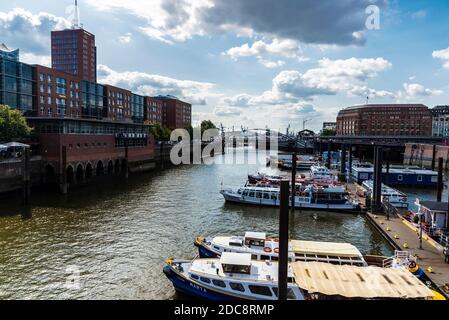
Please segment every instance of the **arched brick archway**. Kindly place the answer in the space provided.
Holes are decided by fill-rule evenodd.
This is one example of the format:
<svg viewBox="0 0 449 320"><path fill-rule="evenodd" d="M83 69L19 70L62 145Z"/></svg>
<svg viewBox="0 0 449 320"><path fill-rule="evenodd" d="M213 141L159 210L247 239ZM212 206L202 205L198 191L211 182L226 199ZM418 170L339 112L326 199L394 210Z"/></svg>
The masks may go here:
<svg viewBox="0 0 449 320"><path fill-rule="evenodd" d="M114 172L117 176L120 172L120 160L118 159L115 160L114 168Z"/></svg>
<svg viewBox="0 0 449 320"><path fill-rule="evenodd" d="M75 175L74 170L72 165L70 165L66 167L66 182L69 184L75 183L74 182Z"/></svg>
<svg viewBox="0 0 449 320"><path fill-rule="evenodd" d="M103 161L99 160L97 163L96 168L96 176L103 176L104 174L104 166Z"/></svg>
<svg viewBox="0 0 449 320"><path fill-rule="evenodd" d="M114 171L114 166L112 160L109 160L108 164L107 173L109 175L113 175Z"/></svg>
<svg viewBox="0 0 449 320"><path fill-rule="evenodd" d="M48 163L49 164L46 164L44 171L44 182L47 184L52 184L57 183L57 180L56 171L53 165Z"/></svg>
<svg viewBox="0 0 449 320"><path fill-rule="evenodd" d="M76 170L76 179L77 183L82 183L84 180L84 169L81 163L77 165Z"/></svg>
<svg viewBox="0 0 449 320"><path fill-rule="evenodd" d="M86 165L85 174L85 178L86 180L90 180L93 176L93 168L91 163L89 161Z"/></svg>

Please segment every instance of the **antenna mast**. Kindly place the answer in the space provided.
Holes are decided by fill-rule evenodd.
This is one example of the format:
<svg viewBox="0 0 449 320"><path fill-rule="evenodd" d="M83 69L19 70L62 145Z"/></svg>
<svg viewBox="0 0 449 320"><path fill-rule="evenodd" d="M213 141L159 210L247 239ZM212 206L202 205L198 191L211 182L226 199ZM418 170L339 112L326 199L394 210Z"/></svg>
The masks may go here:
<svg viewBox="0 0 449 320"><path fill-rule="evenodd" d="M78 5L78 1L76 0L75 1L75 8L74 17L72 23L72 29L76 29L80 27L80 21Z"/></svg>

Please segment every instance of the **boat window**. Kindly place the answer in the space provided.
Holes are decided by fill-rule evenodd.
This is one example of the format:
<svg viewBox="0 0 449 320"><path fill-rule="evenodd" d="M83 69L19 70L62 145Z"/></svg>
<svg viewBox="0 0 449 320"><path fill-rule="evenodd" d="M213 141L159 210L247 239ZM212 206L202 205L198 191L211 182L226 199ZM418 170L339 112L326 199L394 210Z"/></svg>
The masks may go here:
<svg viewBox="0 0 449 320"><path fill-rule="evenodd" d="M248 190L244 190L243 192L243 196L248 196Z"/></svg>
<svg viewBox="0 0 449 320"><path fill-rule="evenodd" d="M278 194L276 193L271 193L271 199L273 200L277 200L278 198Z"/></svg>
<svg viewBox="0 0 449 320"><path fill-rule="evenodd" d="M251 258L253 260L258 260L258 256L256 255L252 255Z"/></svg>
<svg viewBox="0 0 449 320"><path fill-rule="evenodd" d="M239 189L237 193L240 194L242 194L243 190L241 189Z"/></svg>
<svg viewBox="0 0 449 320"><path fill-rule="evenodd" d="M235 291L244 292L245 290L242 284L238 283L231 283L229 284L231 288L231 289Z"/></svg>
<svg viewBox="0 0 449 320"><path fill-rule="evenodd" d="M256 194L256 198L257 198L261 199L262 197L262 192L257 192Z"/></svg>
<svg viewBox="0 0 449 320"><path fill-rule="evenodd" d="M397 178L398 181L403 181L403 176L402 175L398 175Z"/></svg>
<svg viewBox="0 0 449 320"><path fill-rule="evenodd" d="M255 196L255 192L254 191L250 191L248 195L250 197L254 197Z"/></svg>
<svg viewBox="0 0 449 320"><path fill-rule="evenodd" d="M266 286L250 285L248 286L251 292L251 293L259 295L268 296L272 296L272 294L271 290Z"/></svg>
<svg viewBox="0 0 449 320"><path fill-rule="evenodd" d="M287 291L287 299L290 300L296 300L296 296L294 292L291 288L288 288ZM277 287L273 287L272 289L276 297L278 297L278 289Z"/></svg>
<svg viewBox="0 0 449 320"><path fill-rule="evenodd" d="M262 255L261 258L261 260L270 260L270 257L266 255Z"/></svg>
<svg viewBox="0 0 449 320"><path fill-rule="evenodd" d="M225 288L226 286L225 282L220 280L214 280L216 279L212 280L212 283L216 286L220 287Z"/></svg>
<svg viewBox="0 0 449 320"><path fill-rule="evenodd" d="M250 274L251 268L250 266L232 265L226 264L222 264L223 271L224 273L239 274Z"/></svg>
<svg viewBox="0 0 449 320"><path fill-rule="evenodd" d="M263 196L264 199L269 199L270 198L270 194L268 193L264 193Z"/></svg>
<svg viewBox="0 0 449 320"><path fill-rule="evenodd" d="M220 248L216 246L214 246L215 251L216 250L220 250Z"/></svg>
<svg viewBox="0 0 449 320"><path fill-rule="evenodd" d="M418 175L417 177L417 181L420 182L424 181L423 180L423 176L422 175Z"/></svg>
<svg viewBox="0 0 449 320"><path fill-rule="evenodd" d="M209 278L201 277L200 276L200 280L205 283L210 283L211 282Z"/></svg>
<svg viewBox="0 0 449 320"><path fill-rule="evenodd" d="M197 275L193 274L191 276L192 279L196 280L200 279L199 278Z"/></svg>
<svg viewBox="0 0 449 320"><path fill-rule="evenodd" d="M288 277L288 283L294 283L295 281L293 277Z"/></svg>
<svg viewBox="0 0 449 320"><path fill-rule="evenodd" d="M278 257L272 256L271 259L273 261L278 261L279 260Z"/></svg>

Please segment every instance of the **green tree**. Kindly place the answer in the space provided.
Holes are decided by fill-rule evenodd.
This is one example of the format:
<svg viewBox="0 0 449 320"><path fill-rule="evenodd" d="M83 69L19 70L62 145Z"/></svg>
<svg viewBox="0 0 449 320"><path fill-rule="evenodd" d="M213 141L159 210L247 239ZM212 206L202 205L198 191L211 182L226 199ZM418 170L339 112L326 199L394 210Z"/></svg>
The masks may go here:
<svg viewBox="0 0 449 320"><path fill-rule="evenodd" d="M204 131L205 131L209 129L214 129L218 128L213 124L213 122L209 120L203 120L201 123L201 132L203 135Z"/></svg>
<svg viewBox="0 0 449 320"><path fill-rule="evenodd" d="M321 136L323 137L336 136L336 130L332 129L325 129L321 131Z"/></svg>
<svg viewBox="0 0 449 320"><path fill-rule="evenodd" d="M32 129L28 125L25 118L22 114L20 110L10 108L9 106L4 105L0 105L0 141L10 141L13 139L18 139L28 137L31 133Z"/></svg>
<svg viewBox="0 0 449 320"><path fill-rule="evenodd" d="M167 128L163 127L159 124L155 124L150 127L150 133L154 136L156 140L169 140L170 138L171 132L172 131Z"/></svg>

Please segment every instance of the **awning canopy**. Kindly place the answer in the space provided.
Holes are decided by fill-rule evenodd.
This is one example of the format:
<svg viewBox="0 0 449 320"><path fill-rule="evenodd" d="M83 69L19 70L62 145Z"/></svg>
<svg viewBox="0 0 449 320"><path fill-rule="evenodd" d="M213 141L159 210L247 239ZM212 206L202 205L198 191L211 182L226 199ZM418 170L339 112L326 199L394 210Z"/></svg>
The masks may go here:
<svg viewBox="0 0 449 320"><path fill-rule="evenodd" d="M220 263L222 264L229 265L246 266L250 266L251 264L251 254L241 253L240 253L223 252L220 259Z"/></svg>
<svg viewBox="0 0 449 320"><path fill-rule="evenodd" d="M0 144L0 150L5 150L9 148L5 145Z"/></svg>
<svg viewBox="0 0 449 320"><path fill-rule="evenodd" d="M310 254L323 255L338 256L343 257L359 257L362 255L358 249L354 246L348 243L319 242L311 241L295 240L291 240L292 250L296 253Z"/></svg>
<svg viewBox="0 0 449 320"><path fill-rule="evenodd" d="M245 234L245 238L255 239L260 240L265 240L266 238L266 233L258 232L246 232Z"/></svg>
<svg viewBox="0 0 449 320"><path fill-rule="evenodd" d="M430 298L434 297L434 293L409 271L401 268L360 267L345 265L334 265L326 263L314 262L293 262L292 266L296 282L301 289L306 290L310 293L319 293L330 296L341 296L349 298L399 298L403 299L418 298Z"/></svg>

